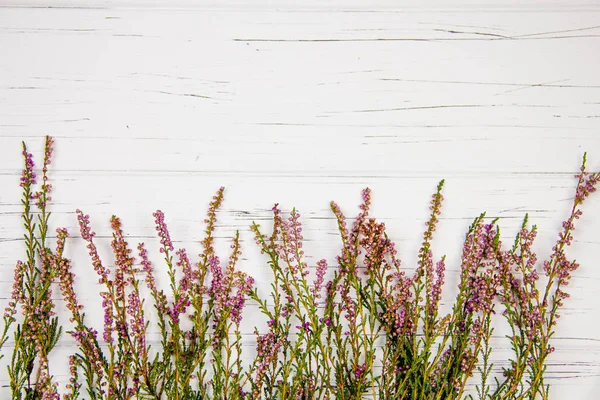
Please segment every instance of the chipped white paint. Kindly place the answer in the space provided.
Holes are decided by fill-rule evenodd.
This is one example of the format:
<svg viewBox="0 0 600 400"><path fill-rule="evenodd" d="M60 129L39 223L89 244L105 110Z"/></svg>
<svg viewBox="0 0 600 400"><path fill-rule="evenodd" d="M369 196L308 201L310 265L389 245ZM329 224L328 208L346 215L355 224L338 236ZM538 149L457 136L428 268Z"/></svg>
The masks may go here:
<svg viewBox="0 0 600 400"><path fill-rule="evenodd" d="M374 192L374 214L386 222L408 269L414 264L429 198L439 179L446 178L444 211L434 247L438 255L446 254L455 273L463 236L471 220L482 211L499 218L507 241L514 234L525 212L541 231L537 246L541 258L548 255L561 223L570 209L575 173L584 150L589 152L591 169L600 169L600 4L596 1L574 3L569 0L545 1L305 1L301 7L288 2L96 1L21 2L0 0L0 283L2 307L7 302L15 259L22 257L19 209L20 140L24 140L39 154L44 134L55 136L57 148L52 178L56 190L53 203L54 226L65 226L76 233L76 207L90 214L104 254L108 255L108 219L113 213L121 216L132 241L154 241L152 210L163 208L177 246L187 246L190 253L198 253L205 207L218 186L226 186L226 200L219 216L219 241L224 251L235 228L241 230L245 256L241 267L257 277L265 294L268 274L247 227L252 220L267 220L272 202L279 201L285 210L297 206L303 214L310 262L322 257L332 261L339 244L328 202L335 198L349 214L355 212L362 186L370 186ZM600 267L600 195L585 205L585 219L578 226L572 251L582 266L575 276L548 369L554 399L596 399L600 384ZM82 244L75 239L69 242L69 253L74 259L83 301L91 315L100 309L94 294L98 289ZM53 361L55 375L64 383L64 357L73 350L67 337L60 344ZM506 344L499 337L497 359L500 368ZM259 316L245 319L248 333ZM451 300L453 281L449 280L446 301ZM252 336L247 336L247 349L252 352ZM1 372L0 385L7 385L5 372Z"/></svg>

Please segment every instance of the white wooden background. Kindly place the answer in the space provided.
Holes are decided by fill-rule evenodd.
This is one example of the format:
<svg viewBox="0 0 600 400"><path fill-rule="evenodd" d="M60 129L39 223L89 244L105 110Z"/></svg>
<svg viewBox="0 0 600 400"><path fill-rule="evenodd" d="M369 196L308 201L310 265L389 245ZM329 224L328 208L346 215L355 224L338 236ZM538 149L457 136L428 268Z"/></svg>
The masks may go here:
<svg viewBox="0 0 600 400"><path fill-rule="evenodd" d="M373 188L373 214L385 221L408 269L413 268L431 194L440 179L446 178L444 211L434 247L438 255L448 254L450 275L457 273L462 239L472 219L487 209L489 217L500 217L506 241L513 237L525 212L540 229L536 250L546 257L571 206L576 171L584 151L589 151L590 169L600 170L600 1L521 1L307 0L301 2L247 1L225 2L168 0L146 1L5 1L0 1L0 293L2 309L7 301L15 261L23 256L19 201L20 141L24 139L39 157L44 134L55 136L53 226L65 226L77 237L76 207L90 214L105 260L109 264L109 216L120 215L131 240L156 243L151 212L164 209L176 246L187 246L190 254L198 253L207 203L220 185L226 186L226 199L219 217L219 241L223 251L236 228L242 231L244 258L241 267L256 277L265 296L269 270L254 245L248 226L255 219L268 227L269 210L277 200L286 211L296 205L303 216L310 262L326 257L332 265L340 242L328 203L335 199L349 215L356 213L362 187ZM596 399L600 388L600 239L600 194L590 199L570 253L582 264L570 287L572 296L561 319L548 372L555 399ZM100 313L96 282L82 242L75 237L68 242L68 253L74 260L80 293L89 313ZM73 351L71 339L64 337L51 361L57 378L65 383L65 356ZM246 320L248 333L261 317L251 305ZM497 366L506 365L501 355L507 344L498 338ZM451 300L456 281L449 278L445 300ZM0 372L0 385L7 384L5 372ZM247 337L247 350L252 352L252 336ZM4 386L1 398L10 396Z"/></svg>

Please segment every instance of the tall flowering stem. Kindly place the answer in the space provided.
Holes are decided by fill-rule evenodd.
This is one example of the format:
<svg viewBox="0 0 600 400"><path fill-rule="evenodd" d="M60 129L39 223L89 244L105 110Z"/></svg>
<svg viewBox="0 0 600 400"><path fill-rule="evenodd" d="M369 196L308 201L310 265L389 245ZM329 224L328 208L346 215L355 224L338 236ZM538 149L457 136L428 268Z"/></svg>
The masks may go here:
<svg viewBox="0 0 600 400"><path fill-rule="evenodd" d="M327 269L327 262L321 259L314 268L314 278L310 281L311 269L304 257L302 227L299 212L293 208L288 218L284 218L278 204L273 207L273 231L270 237L261 232L259 224L254 223L252 227L256 242L266 256L273 275L271 298L273 305L260 297L257 291L251 292L251 297L257 301L262 312L268 320L268 333L260 335L256 329L258 357L248 375L255 375L252 387L251 398L258 399L263 397L274 398L293 396L297 398L329 398L332 394L330 379L334 368L332 361L334 348L328 347L323 340L323 336L331 326L320 311L323 285Z"/></svg>
<svg viewBox="0 0 600 400"><path fill-rule="evenodd" d="M500 245L498 231L494 225L495 221L485 224L483 213L471 226L465 240L461 261L461 279L459 285L459 291L447 324L442 332L443 339L431 368L434 369L435 390L440 394L438 398L462 398L468 380L474 373L481 354L486 348L485 339L491 338L490 325L491 317L495 312L495 298L497 294L498 278L495 251ZM436 363L441 363L441 367Z"/></svg>
<svg viewBox="0 0 600 400"><path fill-rule="evenodd" d="M69 332L78 345L79 353L71 356L69 360L71 379L67 388L69 392L64 396L71 399L78 398L82 384L76 379L79 375L78 370L83 369L84 376L87 384L86 390L89 398L94 400L104 398L106 382L107 361L102 352L98 338L98 331L86 325L82 305L78 302L75 290L75 279L70 260L63 256L68 230L59 228L57 232L57 244L53 259L53 263L58 272L60 289L67 308L71 314L70 322L75 326Z"/></svg>
<svg viewBox="0 0 600 400"><path fill-rule="evenodd" d="M527 263L520 259L523 289L530 299L528 303L529 316L534 325L525 331L530 335L528 348L529 352L527 362L530 387L525 391L525 395L532 399L538 397L546 400L549 395L549 386L544 383L544 374L546 370L546 359L555 350L550 341L555 331L555 326L565 299L571 297L565 289L571 279L571 274L579 268L579 264L574 260L569 260L565 252L567 247L571 245L575 228L575 221L581 218L583 214L581 207L582 203L593 193L597 190L597 186L600 181L600 173L590 173L586 171L586 155L584 155L579 174L575 176L577 183L573 204L569 217L562 224L562 230L559 234L549 259L543 262L543 272L547 279L545 287L538 291L535 284L538 279L537 271L532 271L530 264L536 260L535 255L530 255ZM526 254L530 251L525 224L519 239ZM509 369L508 373L509 377L513 371Z"/></svg>
<svg viewBox="0 0 600 400"><path fill-rule="evenodd" d="M15 346L8 370L11 391L13 398L58 398L56 383L52 383L48 356L58 341L62 330L58 325L58 319L55 315L55 307L52 297L52 284L56 276L56 271L52 265L51 250L47 248L46 241L50 214L47 209L47 203L50 199L51 187L47 175L53 152L53 141L51 137L45 137L44 156L39 192L35 190L38 180L32 155L23 141L22 152L24 163L20 181L22 192L24 239L26 252L24 261L18 261L15 269L13 288L10 301L4 315L5 326L0 341L0 348L7 340L10 327L16 320L15 316L20 308L23 319L17 325L14 335Z"/></svg>
<svg viewBox="0 0 600 400"><path fill-rule="evenodd" d="M335 383L345 394L343 398L355 398L375 389L374 363L377 357L375 342L385 328L378 322L378 303L376 287L380 287L391 266L386 258L391 257L398 268L400 264L395 258L396 251L393 244L385 235L385 225L377 222L372 218L368 218L371 204L371 190L367 188L362 191L362 202L359 206L360 211L348 232L345 217L336 203L332 202L330 206L336 218L343 245L341 253L337 258L338 267L332 280L327 283L326 320L330 321L328 336L328 345L333 345L339 359L344 360L344 353L349 353L346 362L336 362Z"/></svg>

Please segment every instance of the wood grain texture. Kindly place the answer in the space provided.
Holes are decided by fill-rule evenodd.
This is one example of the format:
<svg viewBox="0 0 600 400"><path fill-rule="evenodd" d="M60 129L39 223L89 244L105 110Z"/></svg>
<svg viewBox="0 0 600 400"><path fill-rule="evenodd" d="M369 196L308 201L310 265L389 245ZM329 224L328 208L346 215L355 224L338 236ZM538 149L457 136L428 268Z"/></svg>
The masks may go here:
<svg viewBox="0 0 600 400"><path fill-rule="evenodd" d="M541 230L536 247L541 258L548 256L561 224L570 210L576 172L584 151L589 151L590 169L600 168L600 2L544 1L305 1L300 7L292 2L256 1L220 2L198 1L0 1L0 301L6 305L15 261L23 256L18 182L21 166L20 141L24 139L39 156L44 134L55 136L53 224L77 232L74 210L80 208L90 214L106 261L110 250L108 217L120 215L131 240L156 243L151 212L163 209L177 246L186 246L191 254L199 252L205 208L219 186L226 186L226 200L219 216L218 241L224 257L233 231L240 229L244 254L242 268L257 278L263 295L268 289L267 265L255 247L248 227L252 220L267 223L273 202L279 202L285 211L297 206L303 216L309 263L325 257L332 263L340 244L328 202L335 199L349 215L357 211L361 187L374 189L374 215L385 221L408 269L414 267L430 195L439 180L446 177L446 201L434 248L437 255L447 254L452 276L458 271L462 239L472 219L483 211L500 220L506 241L513 237L526 211ZM582 265L572 280L571 297L560 323L548 371L554 399L596 399L600 388L600 267L600 198L590 198L570 252ZM98 289L83 244L75 237L67 244L78 275L83 302L100 327ZM65 384L65 356L73 350L71 339L64 337L51 361L57 378ZM507 344L498 333L497 368L506 365ZM261 317L251 304L245 322L248 334ZM9 398L5 373L0 374L0 397ZM446 286L445 302L452 301L452 277ZM251 334L245 340L249 354L254 350Z"/></svg>

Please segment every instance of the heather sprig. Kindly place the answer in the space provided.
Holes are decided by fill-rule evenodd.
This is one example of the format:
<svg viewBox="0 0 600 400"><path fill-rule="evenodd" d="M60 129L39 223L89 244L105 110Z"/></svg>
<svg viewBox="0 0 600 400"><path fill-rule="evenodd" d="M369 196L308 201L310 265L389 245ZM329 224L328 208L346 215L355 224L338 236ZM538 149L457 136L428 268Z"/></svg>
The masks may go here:
<svg viewBox="0 0 600 400"><path fill-rule="evenodd" d="M21 203L23 207L22 217L24 229L24 241L26 253L23 261L18 261L15 268L11 298L4 314L4 327L0 343L0 347L6 343L11 325L17 321L16 329L13 334L14 340L14 348L8 371L12 396L16 399L58 398L57 388L52 379L48 358L49 354L59 340L62 330L58 325L58 319L55 314L55 307L52 297L52 285L57 274L51 262L51 252L46 243L50 213L47 209L47 203L50 199L52 187L49 183L48 172L53 151L53 139L46 136L45 141L41 182L37 192L38 177L32 155L28 150L26 144L22 142L22 152L24 163L20 181L22 192ZM15 316L20 310L21 318Z"/></svg>
<svg viewBox="0 0 600 400"><path fill-rule="evenodd" d="M71 333L78 343L80 351L70 362L73 376L82 368L90 398L109 399L133 398L182 399L211 396L215 398L241 398L243 374L240 324L245 301L253 285L253 279L235 268L241 252L238 233L234 239L228 264L223 271L219 258L214 254L212 235L216 225L216 213L224 195L221 187L210 206L203 254L194 268L185 249L175 250L163 212L159 210L154 213L156 228L161 244L160 251L164 256L170 288L170 297L158 287L153 266L143 243L137 245L140 262L136 262L122 229L121 220L114 215L111 219L113 234L112 247L115 268L111 272L101 261L90 224L89 216L77 211L81 235L86 242L93 267L99 277L98 281L104 288L100 293L104 312L103 345L99 342L96 331L86 324L73 289L74 276L70 270L70 262L62 257L62 250L57 251L57 263L61 264L61 288L76 327ZM147 339L150 322L144 310L143 285L137 275L142 275L145 286L151 294L158 317L157 323L161 338L161 349L152 351ZM62 246L67 233L63 230L59 234ZM79 391L80 387L71 382L70 390ZM207 353L213 356L208 364L205 358ZM192 320L191 328L187 327L187 320Z"/></svg>
<svg viewBox="0 0 600 400"><path fill-rule="evenodd" d="M322 337L324 330L329 328L318 309L322 286L327 267L325 259L318 262L313 281L309 281L310 269L304 258L302 227L299 211L293 209L286 220L277 204L273 208L273 234L269 237L262 233L258 224L253 223L252 227L257 244L268 257L273 276L271 297L274 305L269 307L266 300L261 299L256 290L251 292L251 298L257 301L262 312L268 320L269 333L262 335L257 332L257 359L250 369L249 376L256 376L250 394L251 398L285 398L291 396L302 399L316 396L320 398L329 398L331 391L329 380L331 372L331 349L323 344Z"/></svg>
<svg viewBox="0 0 600 400"><path fill-rule="evenodd" d="M528 228L528 216L525 217L520 231L517 235L512 249L498 253L502 286L500 300L505 309L504 315L511 329L511 333L508 337L515 355L510 361L510 366L504 369L504 379L498 386L493 398L506 399L514 398L533 399L537 398L548 399L550 386L545 384L546 360L555 350L550 341L555 331L555 326L560 315L560 310L569 294L566 290L571 278L571 273L577 270L580 265L574 260L569 260L565 251L572 242L575 223L583 214L581 206L590 194L596 191L600 177L600 173L590 173L586 171L586 155L584 155L579 174L575 176L577 183L570 216L562 224L562 230L548 260L543 261L542 268L546 280L540 280L540 271L536 268L538 259L531 248L537 234L536 226Z"/></svg>
<svg viewBox="0 0 600 400"><path fill-rule="evenodd" d="M344 361L336 363L336 373L334 378L340 394L337 398L347 399L359 397L375 389L376 381L374 373L374 363L377 357L375 342L382 332L383 326L377 322L378 302L376 285L381 285L386 273L391 267L386 260L386 255L390 255L395 266L399 268L399 260L395 259L396 251L392 242L384 235L385 225L376 223L374 218L368 219L371 202L371 192L368 188L362 191L362 202L359 206L361 211L354 220L351 230L347 231L345 217L335 202L330 204L336 218L343 245L342 252L337 258L338 267L331 281L327 284L328 292L324 318L330 322L328 326L328 345L332 345L336 350L337 359ZM365 255L361 261L361 254Z"/></svg>

